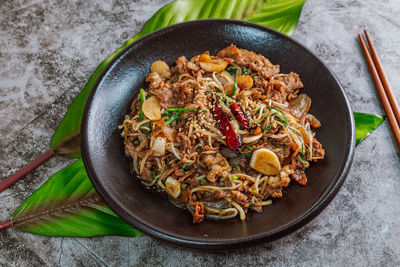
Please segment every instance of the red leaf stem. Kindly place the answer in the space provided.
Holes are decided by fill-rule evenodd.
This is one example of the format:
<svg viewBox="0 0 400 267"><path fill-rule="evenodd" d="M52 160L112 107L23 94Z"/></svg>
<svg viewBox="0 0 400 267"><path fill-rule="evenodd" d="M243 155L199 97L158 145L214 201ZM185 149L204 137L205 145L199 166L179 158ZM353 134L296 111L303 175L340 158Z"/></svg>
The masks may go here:
<svg viewBox="0 0 400 267"><path fill-rule="evenodd" d="M3 230L10 228L14 227L13 226L13 222L10 220L4 222L0 222L0 231Z"/></svg>

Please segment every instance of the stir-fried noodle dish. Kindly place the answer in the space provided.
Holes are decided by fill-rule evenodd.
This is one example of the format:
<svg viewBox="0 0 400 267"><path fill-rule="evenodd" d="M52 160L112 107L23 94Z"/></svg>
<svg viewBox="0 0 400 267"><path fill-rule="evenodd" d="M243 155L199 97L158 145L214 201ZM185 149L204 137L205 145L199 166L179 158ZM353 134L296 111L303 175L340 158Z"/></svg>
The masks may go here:
<svg viewBox="0 0 400 267"><path fill-rule="evenodd" d="M304 93L299 94L303 85L297 73L281 74L279 65L274 65L262 55L231 45L212 56L207 51L188 60L183 56L177 58L175 66L170 67L163 61L154 62L145 80L148 85L147 89L141 89L122 125L125 151L132 160L131 168L148 188L166 192L169 198L175 205L186 207L193 214L193 223L201 223L205 218L214 219L228 219L238 216L244 221L249 210L261 212L263 207L271 204L273 199L282 197L282 189L292 181L305 186L308 180L305 171L311 163L324 158L325 151L315 137L313 129L322 127L317 118L308 113L312 100Z"/></svg>

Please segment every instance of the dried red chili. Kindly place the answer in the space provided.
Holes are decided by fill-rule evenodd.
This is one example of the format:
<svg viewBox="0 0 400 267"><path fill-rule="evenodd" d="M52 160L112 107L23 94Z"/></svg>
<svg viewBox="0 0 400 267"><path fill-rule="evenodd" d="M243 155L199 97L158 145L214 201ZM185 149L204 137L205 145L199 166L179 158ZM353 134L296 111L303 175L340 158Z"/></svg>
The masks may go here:
<svg viewBox="0 0 400 267"><path fill-rule="evenodd" d="M205 210L204 209L203 202L191 202L190 204L193 208L194 206L193 223L201 223L204 219Z"/></svg>
<svg viewBox="0 0 400 267"><path fill-rule="evenodd" d="M236 103L232 103L230 106L233 114L238 121L240 122L244 129L249 130L250 130L249 124L245 114L244 113L241 107Z"/></svg>
<svg viewBox="0 0 400 267"><path fill-rule="evenodd" d="M215 104L214 113L217 123L219 124L222 135L225 136L225 141L228 147L232 149L236 152L238 153L240 152L241 142L240 136L237 135L234 130L230 122L228 117L218 104Z"/></svg>

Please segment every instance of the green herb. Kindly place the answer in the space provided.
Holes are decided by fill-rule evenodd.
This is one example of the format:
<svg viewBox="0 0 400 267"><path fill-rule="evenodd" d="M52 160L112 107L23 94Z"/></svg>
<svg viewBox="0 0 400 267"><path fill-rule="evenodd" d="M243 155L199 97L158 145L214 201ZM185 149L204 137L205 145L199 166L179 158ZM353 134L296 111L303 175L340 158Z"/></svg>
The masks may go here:
<svg viewBox="0 0 400 267"><path fill-rule="evenodd" d="M154 179L155 179L155 178L157 175L158 169L155 169L151 175L151 178Z"/></svg>
<svg viewBox="0 0 400 267"><path fill-rule="evenodd" d="M251 154L249 153L241 153L242 156L244 156L249 159L251 158Z"/></svg>
<svg viewBox="0 0 400 267"><path fill-rule="evenodd" d="M236 76L237 69L235 68L227 67L229 68L224 69L228 72L229 72L230 75L235 76Z"/></svg>
<svg viewBox="0 0 400 267"><path fill-rule="evenodd" d="M252 148L249 146L247 145L244 147L250 151L252 151Z"/></svg>
<svg viewBox="0 0 400 267"><path fill-rule="evenodd" d="M249 207L253 207L255 204L256 203L251 203L250 202Z"/></svg>
<svg viewBox="0 0 400 267"><path fill-rule="evenodd" d="M188 187L188 185L187 184L183 184L182 183L181 188L183 191L187 189Z"/></svg>
<svg viewBox="0 0 400 267"><path fill-rule="evenodd" d="M238 180L240 178L238 176L234 175L230 178L233 180Z"/></svg>
<svg viewBox="0 0 400 267"><path fill-rule="evenodd" d="M201 185L201 182L197 182L199 183L195 186L197 186Z"/></svg>
<svg viewBox="0 0 400 267"><path fill-rule="evenodd" d="M189 165L184 165L183 169L184 168L186 170L191 170L193 167Z"/></svg>
<svg viewBox="0 0 400 267"><path fill-rule="evenodd" d="M268 125L268 126L264 128L264 131L269 131L272 127L272 125Z"/></svg>
<svg viewBox="0 0 400 267"><path fill-rule="evenodd" d="M300 152L301 156L301 158L304 162L304 146L302 143L301 150L301 154Z"/></svg>
<svg viewBox="0 0 400 267"><path fill-rule="evenodd" d="M141 120L145 119L144 118L142 107L143 104L145 100L145 92L143 88L141 88L140 91L140 99L141 105L140 109L139 118Z"/></svg>
<svg viewBox="0 0 400 267"><path fill-rule="evenodd" d="M248 73L247 69L243 69L242 75L243 74L244 75L248 74Z"/></svg>
<svg viewBox="0 0 400 267"><path fill-rule="evenodd" d="M268 107L269 110L273 109L274 110L278 111L283 117L285 121L284 123L287 127L289 125L288 122L286 115L283 113L283 111L274 107ZM272 113L271 117L273 115Z"/></svg>
<svg viewBox="0 0 400 267"><path fill-rule="evenodd" d="M199 110L193 109L177 108L168 108L167 111L168 112L170 113L178 111L185 112L198 112L196 113L200 112L207 113L207 110Z"/></svg>
<svg viewBox="0 0 400 267"><path fill-rule="evenodd" d="M238 85L236 80L235 79L233 89L231 93L226 95L230 96L228 97L232 97L235 93L237 89Z"/></svg>
<svg viewBox="0 0 400 267"><path fill-rule="evenodd" d="M189 173L189 171L184 171L184 173L185 175Z"/></svg>
<svg viewBox="0 0 400 267"><path fill-rule="evenodd" d="M164 179L163 181L162 179L162 184L165 185L166 185L166 179Z"/></svg>
<svg viewBox="0 0 400 267"><path fill-rule="evenodd" d="M283 120L282 122L282 119L278 117L276 117L276 120L285 125L286 126L287 126Z"/></svg>
<svg viewBox="0 0 400 267"><path fill-rule="evenodd" d="M179 111L175 113L165 122L165 125L169 125L170 123L178 118L182 111Z"/></svg>

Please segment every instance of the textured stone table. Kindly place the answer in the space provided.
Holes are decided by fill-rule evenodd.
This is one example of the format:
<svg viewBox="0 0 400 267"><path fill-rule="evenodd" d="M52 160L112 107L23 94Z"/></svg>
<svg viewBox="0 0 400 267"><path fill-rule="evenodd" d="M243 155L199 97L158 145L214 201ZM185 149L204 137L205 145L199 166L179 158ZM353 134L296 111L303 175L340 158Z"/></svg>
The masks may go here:
<svg viewBox="0 0 400 267"><path fill-rule="evenodd" d="M394 143L386 122L357 148L353 167L344 185L334 200L316 219L300 230L275 242L242 251L225 253L206 253L180 248L145 236L134 238L112 237L82 238L52 238L33 235L11 230L0 232L0 265L139 265L216 265L302 265L306 266L381 265L400 265L400 233L400 176L399 157L394 148ZM99 63L140 30L144 23L154 12L168 1L100 1L0 0L0 178L9 175L48 148L49 140L72 100L84 85ZM400 97L400 52L400 2L396 0L308 0L303 10L298 27L293 36L321 57L340 79L347 93L355 111L383 114L358 44L356 33L367 27L374 38L392 85ZM70 161L56 156L22 181L0 194L0 220L6 220L13 211L53 173L70 163Z"/></svg>

